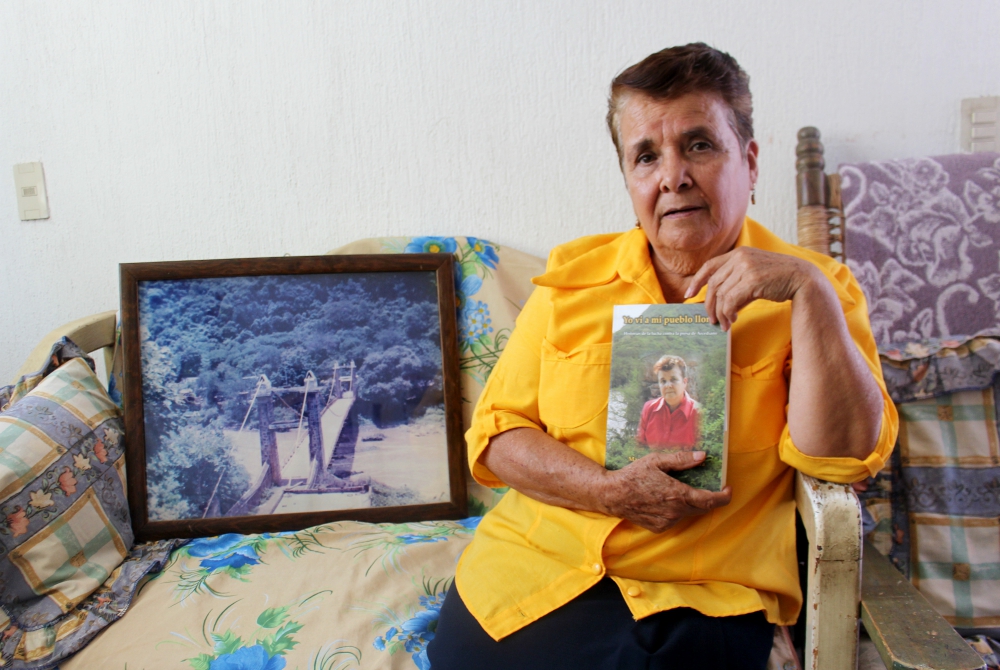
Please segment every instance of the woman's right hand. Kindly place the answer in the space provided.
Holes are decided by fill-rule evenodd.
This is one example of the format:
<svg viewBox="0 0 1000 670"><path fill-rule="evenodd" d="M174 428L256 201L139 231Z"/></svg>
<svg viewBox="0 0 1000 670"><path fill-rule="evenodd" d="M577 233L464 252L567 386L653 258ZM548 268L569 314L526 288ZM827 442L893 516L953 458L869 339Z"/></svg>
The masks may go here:
<svg viewBox="0 0 1000 670"><path fill-rule="evenodd" d="M671 453L651 453L616 471L605 470L600 496L606 514L627 520L636 525L656 533L663 532L687 517L700 515L718 507L727 505L731 500L732 492L729 486L718 492L694 488L670 476L669 472L685 470L701 464L705 456L704 452L691 452L684 451Z"/></svg>
<svg viewBox="0 0 1000 670"><path fill-rule="evenodd" d="M726 487L720 493L692 488L672 477L667 473L696 467L704 460L704 452L652 453L617 471L610 471L542 431L529 428L515 428L493 437L479 461L502 481L519 492L541 502L571 509L599 512L628 521L653 532L663 532L685 518L706 513L731 501L731 487Z"/></svg>

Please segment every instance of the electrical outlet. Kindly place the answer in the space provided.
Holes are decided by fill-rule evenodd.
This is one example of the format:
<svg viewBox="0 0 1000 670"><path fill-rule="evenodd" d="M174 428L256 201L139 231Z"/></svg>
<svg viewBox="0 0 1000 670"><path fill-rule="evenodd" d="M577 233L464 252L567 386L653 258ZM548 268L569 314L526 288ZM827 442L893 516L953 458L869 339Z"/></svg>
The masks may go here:
<svg viewBox="0 0 1000 670"><path fill-rule="evenodd" d="M13 169L17 196L17 203L20 219L24 221L50 218L42 164L39 162L16 164Z"/></svg>
<svg viewBox="0 0 1000 670"><path fill-rule="evenodd" d="M962 99L961 131L961 151L974 153L981 152L1000 152L1000 96L989 97Z"/></svg>

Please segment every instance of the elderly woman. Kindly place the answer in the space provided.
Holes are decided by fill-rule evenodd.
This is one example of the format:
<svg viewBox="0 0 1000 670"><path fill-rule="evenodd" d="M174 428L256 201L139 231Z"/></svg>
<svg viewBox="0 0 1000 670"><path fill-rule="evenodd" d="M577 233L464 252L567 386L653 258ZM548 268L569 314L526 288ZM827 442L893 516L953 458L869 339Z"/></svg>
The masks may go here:
<svg viewBox="0 0 1000 670"><path fill-rule="evenodd" d="M455 587L448 594L429 655L433 668L764 668L776 625L796 622L802 599L796 571L793 488L794 469L834 482L854 482L880 471L892 449L898 421L882 380L862 292L846 266L786 243L745 215L758 175L758 146L753 136L748 78L732 57L700 43L660 51L621 73L612 83L607 121L638 222L632 231L583 238L555 248L479 401L467 437L472 474L485 485L512 488L485 518L458 565ZM603 468L613 304L704 302L711 320L732 331L728 486L719 493L689 488L669 474L701 463L704 452L652 453L617 471Z"/></svg>
<svg viewBox="0 0 1000 670"><path fill-rule="evenodd" d="M653 371L656 376L660 397L649 400L643 406L636 438L638 443L653 449L673 449L692 450L697 443L699 436L699 411L694 401L687 392L687 365L683 358L666 354L655 363Z"/></svg>

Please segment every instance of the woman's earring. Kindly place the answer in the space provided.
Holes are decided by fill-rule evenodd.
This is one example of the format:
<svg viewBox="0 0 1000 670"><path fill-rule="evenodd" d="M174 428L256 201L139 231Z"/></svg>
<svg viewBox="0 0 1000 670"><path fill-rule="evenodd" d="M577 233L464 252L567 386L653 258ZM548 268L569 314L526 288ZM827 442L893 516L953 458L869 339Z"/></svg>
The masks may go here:
<svg viewBox="0 0 1000 670"><path fill-rule="evenodd" d="M756 204L755 195L755 185L752 189L751 194L751 204L755 205Z"/></svg>
<svg viewBox="0 0 1000 670"><path fill-rule="evenodd" d="M635 225L636 228L641 228L641 225L639 220L637 218Z"/></svg>

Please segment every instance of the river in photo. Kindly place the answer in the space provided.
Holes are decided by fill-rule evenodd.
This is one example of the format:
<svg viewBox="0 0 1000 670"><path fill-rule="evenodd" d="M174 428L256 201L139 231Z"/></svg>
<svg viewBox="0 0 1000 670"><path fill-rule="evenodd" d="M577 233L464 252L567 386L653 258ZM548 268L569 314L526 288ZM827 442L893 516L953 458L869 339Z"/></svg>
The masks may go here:
<svg viewBox="0 0 1000 670"><path fill-rule="evenodd" d="M620 431L624 431L626 427L626 423L625 416L627 407L622 391L614 389L610 392L609 399L607 421L607 427L608 431L615 430Z"/></svg>
<svg viewBox="0 0 1000 670"><path fill-rule="evenodd" d="M351 468L352 479L369 478L374 486L380 484L407 495L409 505L449 501L450 497L447 438L444 414L442 408L431 408L422 416L403 424L379 427L357 412L358 429ZM302 429L275 433L282 478L288 486L303 486L309 471L309 446L306 426L304 421ZM232 458L246 469L251 482L256 480L262 469L260 435L256 430L224 431L232 452ZM294 498L302 498L292 510L282 501L282 511L303 511L310 509L334 509L369 507L371 502L355 494L320 494L298 493ZM324 414L324 455L326 462L330 462L343 421L332 421L336 407L330 406ZM255 513L269 513L283 487L275 487L265 496ZM344 496L344 505L326 499L330 496ZM319 495L325 499L305 500Z"/></svg>

